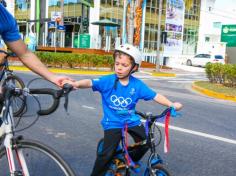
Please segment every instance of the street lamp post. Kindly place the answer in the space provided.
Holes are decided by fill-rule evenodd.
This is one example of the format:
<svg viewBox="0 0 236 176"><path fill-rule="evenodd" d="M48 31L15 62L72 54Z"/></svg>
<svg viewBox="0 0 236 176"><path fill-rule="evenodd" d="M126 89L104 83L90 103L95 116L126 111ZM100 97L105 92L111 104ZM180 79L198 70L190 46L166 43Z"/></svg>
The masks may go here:
<svg viewBox="0 0 236 176"><path fill-rule="evenodd" d="M158 14L159 12L158 17L158 28L157 43L157 51L156 55L157 53L156 64L156 72L159 72L160 70L160 38L161 34L160 36L161 30L161 23L162 7L162 0L159 0L159 10Z"/></svg>

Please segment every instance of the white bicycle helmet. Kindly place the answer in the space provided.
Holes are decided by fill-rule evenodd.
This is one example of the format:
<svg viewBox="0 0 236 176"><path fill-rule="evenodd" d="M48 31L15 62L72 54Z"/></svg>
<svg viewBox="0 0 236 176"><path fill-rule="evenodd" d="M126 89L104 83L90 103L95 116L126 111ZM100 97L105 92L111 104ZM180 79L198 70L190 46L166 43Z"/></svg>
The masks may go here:
<svg viewBox="0 0 236 176"><path fill-rule="evenodd" d="M140 67L142 60L142 55L138 48L136 48L136 47L132 45L127 43L128 44L121 45L115 49L115 53L117 51L119 51L126 54L130 56L134 59L135 64L139 65Z"/></svg>

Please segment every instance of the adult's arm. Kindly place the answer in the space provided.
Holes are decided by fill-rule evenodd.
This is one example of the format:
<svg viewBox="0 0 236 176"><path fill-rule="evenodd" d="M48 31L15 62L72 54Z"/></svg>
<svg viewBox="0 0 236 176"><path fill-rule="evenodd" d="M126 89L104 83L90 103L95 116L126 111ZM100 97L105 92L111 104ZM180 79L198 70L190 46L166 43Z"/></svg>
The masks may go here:
<svg viewBox="0 0 236 176"><path fill-rule="evenodd" d="M20 39L19 40L12 42L6 42L6 43L10 50L16 54L25 66L26 66L31 70L36 73L48 80L58 85L58 86L62 86L60 84L60 78L55 74L54 74L48 70L46 66L40 61L36 55L29 50L28 51L27 47L24 42Z"/></svg>
<svg viewBox="0 0 236 176"><path fill-rule="evenodd" d="M164 96L160 94L158 94L154 97L154 101L155 101L160 104L168 107L175 106L173 107L177 110L180 110L183 106L181 103L177 102L172 102Z"/></svg>

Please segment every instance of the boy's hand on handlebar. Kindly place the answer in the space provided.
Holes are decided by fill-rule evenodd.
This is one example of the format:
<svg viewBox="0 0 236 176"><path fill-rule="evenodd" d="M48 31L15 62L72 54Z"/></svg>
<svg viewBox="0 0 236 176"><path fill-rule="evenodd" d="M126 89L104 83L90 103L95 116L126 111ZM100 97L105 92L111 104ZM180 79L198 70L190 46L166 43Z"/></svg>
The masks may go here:
<svg viewBox="0 0 236 176"><path fill-rule="evenodd" d="M177 111L181 110L183 106L182 104L178 102L174 102L172 105L175 109Z"/></svg>
<svg viewBox="0 0 236 176"><path fill-rule="evenodd" d="M66 79L62 81L62 85L68 84L72 85L74 89L78 89L76 81L66 80Z"/></svg>

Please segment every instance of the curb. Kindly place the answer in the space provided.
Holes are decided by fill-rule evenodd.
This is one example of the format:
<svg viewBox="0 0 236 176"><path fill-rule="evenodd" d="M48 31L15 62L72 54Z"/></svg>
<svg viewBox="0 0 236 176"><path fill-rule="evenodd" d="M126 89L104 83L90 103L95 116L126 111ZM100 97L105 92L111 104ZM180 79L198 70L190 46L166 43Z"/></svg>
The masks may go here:
<svg viewBox="0 0 236 176"><path fill-rule="evenodd" d="M193 83L192 86L193 89L205 95L216 98L221 99L228 100L236 102L236 96L225 95L225 94L212 91L198 86Z"/></svg>
<svg viewBox="0 0 236 176"><path fill-rule="evenodd" d="M176 74L172 73L151 73L152 76L163 77L176 77Z"/></svg>
<svg viewBox="0 0 236 176"><path fill-rule="evenodd" d="M83 70L67 69L63 69L49 68L50 71L54 73L70 74L74 74L89 75L106 75L114 73L115 72L109 71L99 71ZM141 73L144 73L152 76L163 77L174 77L177 75L173 73L156 73L141 71ZM30 71L27 67L21 66L10 66L11 71L12 70L23 71Z"/></svg>
<svg viewBox="0 0 236 176"><path fill-rule="evenodd" d="M70 74L74 74L89 75L105 75L113 73L114 72L104 71L95 71L79 70L75 70L65 69L61 69L49 68L50 71L54 73ZM30 71L27 67L19 66L10 66L11 71L12 70L23 71Z"/></svg>

